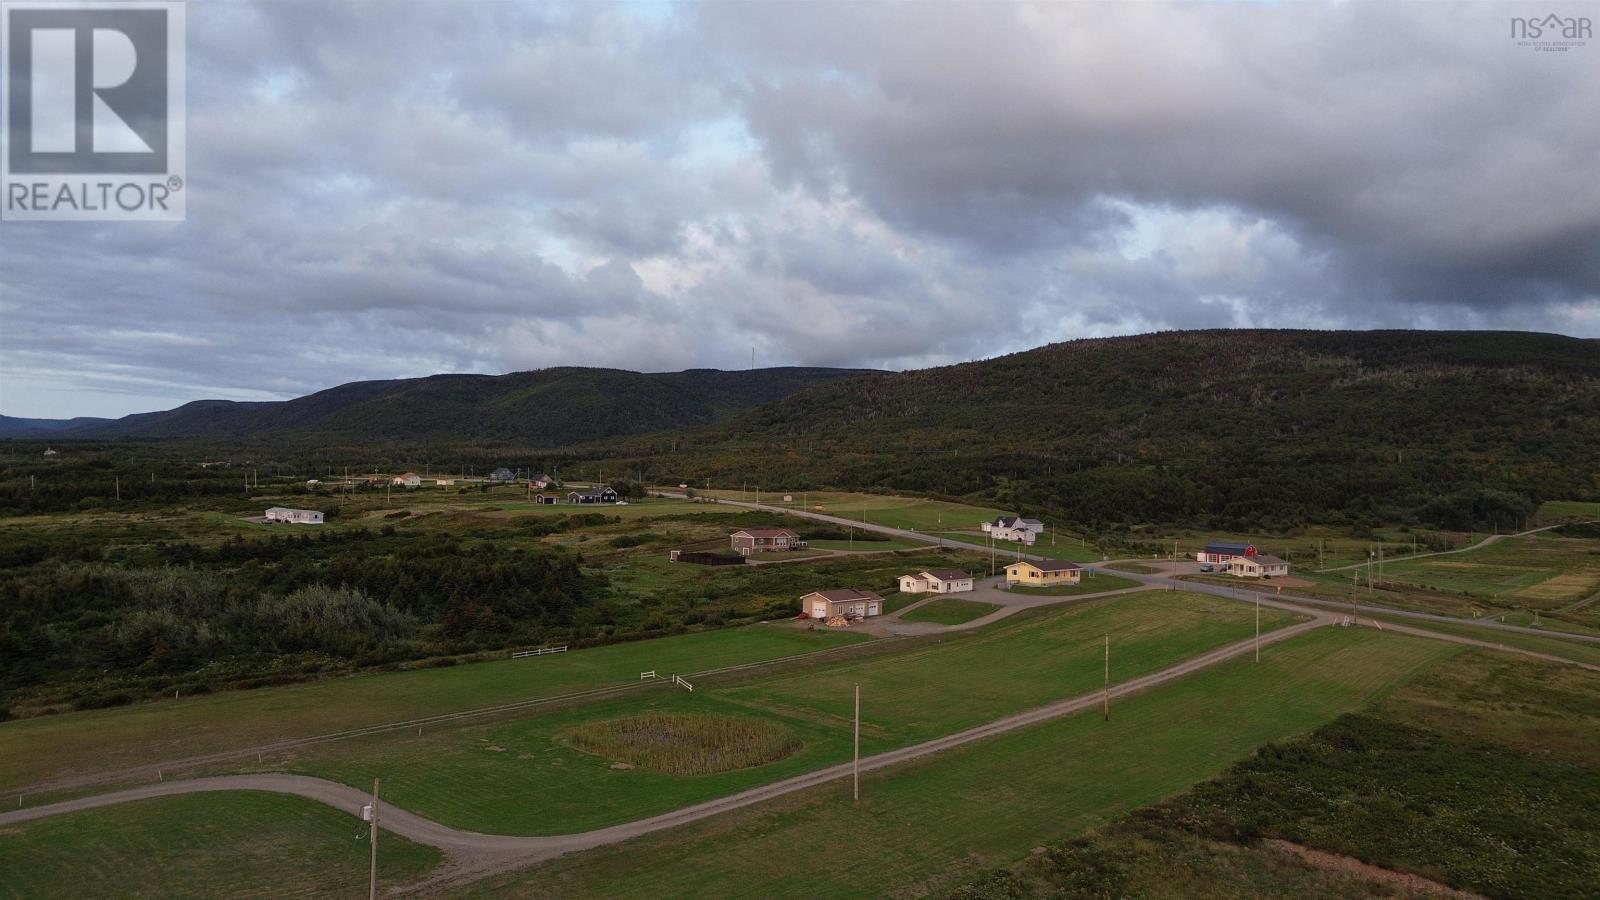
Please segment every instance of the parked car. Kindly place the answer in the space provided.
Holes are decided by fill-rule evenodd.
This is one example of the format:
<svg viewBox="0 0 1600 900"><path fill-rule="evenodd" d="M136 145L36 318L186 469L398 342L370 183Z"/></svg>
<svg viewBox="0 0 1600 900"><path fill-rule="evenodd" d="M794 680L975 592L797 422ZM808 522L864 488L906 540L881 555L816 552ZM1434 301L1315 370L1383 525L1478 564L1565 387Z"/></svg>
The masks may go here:
<svg viewBox="0 0 1600 900"><path fill-rule="evenodd" d="M1201 573L1207 573L1215 571L1215 567L1210 564L1203 564L1200 568Z"/></svg>

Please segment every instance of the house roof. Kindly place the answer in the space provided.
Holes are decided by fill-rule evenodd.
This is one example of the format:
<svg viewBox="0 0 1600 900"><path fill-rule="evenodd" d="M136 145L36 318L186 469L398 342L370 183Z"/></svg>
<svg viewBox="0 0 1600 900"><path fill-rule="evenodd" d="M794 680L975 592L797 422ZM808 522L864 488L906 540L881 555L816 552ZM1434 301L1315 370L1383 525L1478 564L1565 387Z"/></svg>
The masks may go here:
<svg viewBox="0 0 1600 900"><path fill-rule="evenodd" d="M1006 528L1014 528L1020 526L1043 526L1041 520L1024 518L1019 516L1000 516L995 519L993 524L999 527Z"/></svg>
<svg viewBox="0 0 1600 900"><path fill-rule="evenodd" d="M850 588L813 592L805 596L819 596L831 603L846 602L866 600L882 600L881 596L873 592Z"/></svg>
<svg viewBox="0 0 1600 900"><path fill-rule="evenodd" d="M1044 572L1067 571L1081 569L1080 565L1069 561L1059 560L1030 561L1026 560L1010 564L1006 568L1011 568L1025 565L1030 566Z"/></svg>
<svg viewBox="0 0 1600 900"><path fill-rule="evenodd" d="M1205 552L1212 553L1219 553L1239 555L1245 555L1253 548L1249 543L1213 541L1205 544Z"/></svg>
<svg viewBox="0 0 1600 900"><path fill-rule="evenodd" d="M530 476L529 480L536 481L548 481L553 480L547 475L542 473L538 473Z"/></svg>
<svg viewBox="0 0 1600 900"><path fill-rule="evenodd" d="M315 514L320 515L321 511L293 508L289 508L276 506L267 509L266 513L270 514L275 512L280 513L296 513Z"/></svg>
<svg viewBox="0 0 1600 900"><path fill-rule="evenodd" d="M1275 556L1259 554L1252 557L1246 557L1251 561L1264 565L1287 565L1287 561Z"/></svg>
<svg viewBox="0 0 1600 900"><path fill-rule="evenodd" d="M733 537L742 534L753 538L786 536L793 537L797 536L796 532L783 528L752 528L741 530L733 533Z"/></svg>
<svg viewBox="0 0 1600 900"><path fill-rule="evenodd" d="M615 491L605 484L582 491L571 491L568 495L589 496L598 496L608 492L615 493Z"/></svg>
<svg viewBox="0 0 1600 900"><path fill-rule="evenodd" d="M1017 523L1024 525L1038 525L1042 526L1043 524L1041 520L1028 518L1018 518Z"/></svg>
<svg viewBox="0 0 1600 900"><path fill-rule="evenodd" d="M939 569L935 570L925 570L919 574L931 577L938 580L945 581L968 579L972 577L969 573L956 569Z"/></svg>

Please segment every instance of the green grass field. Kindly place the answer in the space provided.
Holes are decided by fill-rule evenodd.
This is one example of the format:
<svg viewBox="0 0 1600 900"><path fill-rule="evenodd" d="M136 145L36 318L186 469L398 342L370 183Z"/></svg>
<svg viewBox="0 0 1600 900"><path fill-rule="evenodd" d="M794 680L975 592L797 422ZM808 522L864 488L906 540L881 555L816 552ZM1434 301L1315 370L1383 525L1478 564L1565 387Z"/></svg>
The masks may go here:
<svg viewBox="0 0 1600 900"><path fill-rule="evenodd" d="M1600 502L1564 500L1562 501L1547 501L1540 506L1537 515L1538 521L1543 524L1564 520L1584 521L1593 520L1600 520Z"/></svg>
<svg viewBox="0 0 1600 900"><path fill-rule="evenodd" d="M0 898L31 900L112 896L156 900L228 898L348 898L366 895L370 850L365 827L354 817L314 801L272 793L242 791L158 798L35 821L0 830ZM386 831L379 834L380 890L413 880L438 864L443 856L434 848L417 845Z"/></svg>
<svg viewBox="0 0 1600 900"><path fill-rule="evenodd" d="M268 763L267 768L316 775L359 786L381 776L387 797L403 807L456 827L504 834L557 834L594 828L663 812L848 759L853 690L862 685L862 753L872 753L925 740L1099 687L1102 677L1102 635L1112 636L1112 680L1131 678L1253 633L1253 609L1245 604L1178 592L1150 592L1022 613L984 629L883 647L870 658L839 659L769 675L697 684L693 695L665 685L645 695L534 714L511 721L357 739L310 748ZM757 715L783 725L801 738L801 750L770 765L691 778L612 769L607 761L571 750L557 739L563 731L584 723L648 712ZM1270 612L1262 627L1272 629L1293 620L1288 614Z"/></svg>
<svg viewBox="0 0 1600 900"><path fill-rule="evenodd" d="M1384 579L1495 600L1526 608L1555 609L1583 599L1600 590L1600 541L1541 534L1503 539L1489 546L1461 553L1385 564Z"/></svg>
<svg viewBox="0 0 1600 900"><path fill-rule="evenodd" d="M901 550L921 549L930 546L926 543L903 540L887 540L883 541L869 540L852 541L848 540L821 539L808 541L808 549L865 552L877 552Z"/></svg>
<svg viewBox="0 0 1600 900"><path fill-rule="evenodd" d="M1114 705L1109 724L1093 712L1058 720L865 777L860 804L851 803L848 783L834 784L615 847L584 853L486 882L461 892L461 896L597 897L721 896L858 897L942 895L977 872L1024 857L1032 847L1077 834L1140 805L1160 799L1217 773L1264 742L1295 736L1383 697L1426 665L1456 651L1447 645L1366 630L1328 628L1269 649L1260 664L1240 659ZM821 835L869 836L837 851L816 846Z"/></svg>
<svg viewBox="0 0 1600 900"><path fill-rule="evenodd" d="M811 511L890 527L931 533L944 530L977 528L981 522L1011 513L993 508L920 498L832 491L817 491L788 494L794 498L791 502L783 502L781 492L761 491L760 501L763 505ZM713 497L754 503L757 495L754 491L717 491L710 492Z"/></svg>
<svg viewBox="0 0 1600 900"><path fill-rule="evenodd" d="M1361 615L1363 622L1368 618L1455 635L1551 655L1593 665L1600 665L1600 644L1563 638L1558 636L1525 635L1520 633L1494 630L1478 626L1417 620L1382 614L1372 615L1370 611L1362 610Z"/></svg>
<svg viewBox="0 0 1600 900"><path fill-rule="evenodd" d="M1101 573L1083 576L1077 584L1046 587L1032 587L1024 585L1012 586L1006 589L1017 594L1035 596L1073 596L1138 587L1140 582L1110 574Z"/></svg>
<svg viewBox="0 0 1600 900"><path fill-rule="evenodd" d="M799 630L771 625L758 625L593 648L533 659L498 661L343 678L320 682L20 720L0 724L0 790L83 773L113 769L381 723L621 684L637 684L640 671L689 672L779 658L837 647L867 639L859 634Z"/></svg>
<svg viewBox="0 0 1600 900"><path fill-rule="evenodd" d="M904 615L902 620L914 622L925 622L946 625L958 625L984 616L1000 608L997 604L946 597L941 597Z"/></svg>
<svg viewBox="0 0 1600 900"><path fill-rule="evenodd" d="M1101 829L1030 854L1020 862L980 877L953 894L959 900L1029 900L1065 897L1233 898L1244 897L1349 898L1440 895L1395 881L1412 873L1449 886L1504 898L1578 897L1592 894L1594 860L1600 857L1600 832L1591 826L1600 812L1600 762L1592 738L1600 724L1600 674L1486 651L1464 651L1429 665L1381 701L1298 738L1263 748L1219 777L1168 800L1136 811ZM1324 855L1308 865L1294 847L1308 847Z"/></svg>

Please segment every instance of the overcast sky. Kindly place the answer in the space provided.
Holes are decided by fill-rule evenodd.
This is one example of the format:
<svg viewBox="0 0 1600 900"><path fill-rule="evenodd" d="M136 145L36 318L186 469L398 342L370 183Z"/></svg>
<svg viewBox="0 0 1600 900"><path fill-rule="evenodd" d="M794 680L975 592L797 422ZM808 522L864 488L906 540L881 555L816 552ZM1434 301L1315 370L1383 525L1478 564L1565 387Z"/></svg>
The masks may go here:
<svg viewBox="0 0 1600 900"><path fill-rule="evenodd" d="M189 216L183 224L0 223L0 413L23 416L120 415L207 397L272 400L360 379L585 365L650 370L758 365L913 367L978 358L1077 337L1196 327L1508 328L1600 336L1600 42L1562 53L1537 52L1511 39L1509 16L1557 11L1598 17L1595 5L1275 4L722 3L718 4L273 3L189 5Z"/></svg>

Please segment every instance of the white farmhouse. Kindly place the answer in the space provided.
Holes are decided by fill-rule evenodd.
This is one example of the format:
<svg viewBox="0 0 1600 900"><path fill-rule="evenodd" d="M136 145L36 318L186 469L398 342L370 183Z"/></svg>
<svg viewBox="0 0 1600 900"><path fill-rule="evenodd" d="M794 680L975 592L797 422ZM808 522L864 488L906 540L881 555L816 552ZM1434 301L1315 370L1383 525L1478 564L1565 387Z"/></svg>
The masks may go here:
<svg viewBox="0 0 1600 900"><path fill-rule="evenodd" d="M914 574L904 575L899 578L899 590L903 593L955 593L972 591L974 587L974 580L972 575L961 570L949 569L927 570Z"/></svg>
<svg viewBox="0 0 1600 900"><path fill-rule="evenodd" d="M273 507L266 510L265 515L266 521L299 524L324 524L324 515L322 511L279 507Z"/></svg>
<svg viewBox="0 0 1600 900"><path fill-rule="evenodd" d="M996 540L1019 542L1028 545L1034 544L1037 538L1044 530L1044 525L1041 520L1007 516L1001 516L990 522L982 522L982 530Z"/></svg>
<svg viewBox="0 0 1600 900"><path fill-rule="evenodd" d="M1285 560L1271 555L1258 554L1251 556L1238 556L1226 561L1227 572L1235 577L1258 578L1268 578L1286 576L1289 570L1289 565Z"/></svg>

